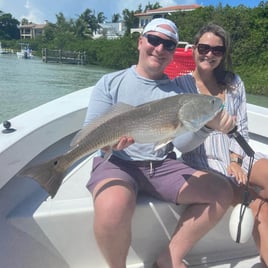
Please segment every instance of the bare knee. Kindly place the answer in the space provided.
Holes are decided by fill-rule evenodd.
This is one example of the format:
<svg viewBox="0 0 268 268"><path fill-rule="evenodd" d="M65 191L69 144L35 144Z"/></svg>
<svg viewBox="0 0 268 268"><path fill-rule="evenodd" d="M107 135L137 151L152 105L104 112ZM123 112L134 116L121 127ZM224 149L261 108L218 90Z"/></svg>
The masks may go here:
<svg viewBox="0 0 268 268"><path fill-rule="evenodd" d="M95 216L95 223L102 225L103 227L112 228L119 226L123 223L130 222L135 208L136 201L136 197L134 191L127 187L120 185L112 185L114 186L108 187L96 196L94 204Z"/></svg>
<svg viewBox="0 0 268 268"><path fill-rule="evenodd" d="M261 197L263 198L267 198L268 200L268 167L267 169L268 163L268 159L258 159L260 160L256 161L252 169L250 178L250 182L254 185L258 186L260 188L260 192L262 193Z"/></svg>
<svg viewBox="0 0 268 268"><path fill-rule="evenodd" d="M208 204L214 207L219 205L221 207L225 210L232 204L233 198L233 190L231 185L226 178L215 173L209 173L201 171L196 171L190 179L184 184L180 190L178 197L178 203L184 203L188 204L195 203Z"/></svg>
<svg viewBox="0 0 268 268"><path fill-rule="evenodd" d="M268 225L268 202L264 200L258 198L251 202L250 206L256 219L262 222L266 222Z"/></svg>
<svg viewBox="0 0 268 268"><path fill-rule="evenodd" d="M203 173L199 179L201 179L201 183L204 179L204 182L205 192L208 198L210 203L214 203L215 202L220 204L224 207L228 207L232 204L233 200L234 193L231 184L225 177L213 172L208 172L210 173Z"/></svg>

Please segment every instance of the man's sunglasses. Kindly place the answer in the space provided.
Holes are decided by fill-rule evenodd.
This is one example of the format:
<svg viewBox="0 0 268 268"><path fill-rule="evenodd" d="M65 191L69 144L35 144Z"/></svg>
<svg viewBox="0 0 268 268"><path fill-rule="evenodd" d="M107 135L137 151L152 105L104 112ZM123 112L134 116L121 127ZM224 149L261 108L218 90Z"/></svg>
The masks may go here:
<svg viewBox="0 0 268 268"><path fill-rule="evenodd" d="M198 51L200 55L205 55L211 51L214 56L223 56L226 50L225 46L218 46L212 47L206 44L198 44L197 47Z"/></svg>
<svg viewBox="0 0 268 268"><path fill-rule="evenodd" d="M164 49L168 51L172 51L176 48L177 44L174 41L170 40L163 39L155 35L147 34L142 35L147 38L149 44L155 47L160 46L158 45L163 44Z"/></svg>

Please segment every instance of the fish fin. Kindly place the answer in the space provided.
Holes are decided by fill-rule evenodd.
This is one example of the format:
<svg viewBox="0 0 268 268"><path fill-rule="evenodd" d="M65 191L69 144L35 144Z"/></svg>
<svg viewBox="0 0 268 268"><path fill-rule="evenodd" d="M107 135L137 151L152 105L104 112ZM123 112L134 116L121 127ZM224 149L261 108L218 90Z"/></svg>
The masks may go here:
<svg viewBox="0 0 268 268"><path fill-rule="evenodd" d="M195 132L199 130L202 126L198 125L200 124L194 124L192 121L191 123L186 121L183 122L184 130L185 131L181 131L182 133L185 132L192 131L190 132ZM205 126L205 123L204 124Z"/></svg>
<svg viewBox="0 0 268 268"><path fill-rule="evenodd" d="M165 146L173 140L173 138L170 138L163 140L156 143L154 147L154 151L156 151L160 149Z"/></svg>
<svg viewBox="0 0 268 268"><path fill-rule="evenodd" d="M37 181L49 194L52 198L55 196L63 180L66 171L65 169L60 167L60 156L59 158L55 158L47 162L43 163L30 167L27 168L21 171L18 175L21 176L25 176L30 177Z"/></svg>
<svg viewBox="0 0 268 268"><path fill-rule="evenodd" d="M86 125L75 135L70 144L71 148L75 147L76 145L80 143L83 138L94 129L103 124L114 117L123 113L131 110L136 107L123 103L118 103L114 105L107 111L107 112L93 120L90 124Z"/></svg>

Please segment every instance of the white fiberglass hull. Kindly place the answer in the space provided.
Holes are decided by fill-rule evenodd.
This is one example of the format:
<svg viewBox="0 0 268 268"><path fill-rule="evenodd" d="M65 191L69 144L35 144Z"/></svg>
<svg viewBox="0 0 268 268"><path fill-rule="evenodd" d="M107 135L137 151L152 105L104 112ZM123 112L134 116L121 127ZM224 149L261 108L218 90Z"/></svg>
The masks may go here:
<svg viewBox="0 0 268 268"><path fill-rule="evenodd" d="M51 199L43 189L32 179L16 177L17 172L26 165L30 163L43 161L66 150L73 135L81 127L87 107L90 89L83 89L37 108L10 120L15 131L7 134L0 131L0 163L1 167L0 188L0 251L1 267L24 268L84 268L88 267L97 268L107 267L99 251L94 238L93 229L93 204L91 196L85 187L89 176L93 156L88 157L79 163L66 177L55 198ZM133 220L133 239L128 259L128 267L136 268L151 267L153 261L159 252L168 242L184 207L176 206L143 196L140 196ZM229 220L231 208L221 222L205 237L195 246L187 258L188 262L196 267L255 267L259 261L254 243L251 238L246 244L235 244L229 234ZM261 151L268 154L268 130L263 127L268 125L268 109L249 105L249 126L252 138L250 143L256 151Z"/></svg>

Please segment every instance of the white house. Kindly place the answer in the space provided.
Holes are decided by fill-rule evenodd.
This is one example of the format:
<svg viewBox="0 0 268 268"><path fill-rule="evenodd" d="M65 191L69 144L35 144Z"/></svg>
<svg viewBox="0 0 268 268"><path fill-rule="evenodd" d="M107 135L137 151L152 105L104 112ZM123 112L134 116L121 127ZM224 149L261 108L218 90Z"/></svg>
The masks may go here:
<svg viewBox="0 0 268 268"><path fill-rule="evenodd" d="M103 23L99 23L99 28L96 33L93 34L93 38L96 39L104 36L105 37L108 39L115 39L120 37L123 36L126 30L126 29L125 25L123 21L115 23L109 22Z"/></svg>
<svg viewBox="0 0 268 268"><path fill-rule="evenodd" d="M145 25L155 18L165 18L166 16L176 12L186 12L194 10L198 8L201 8L202 6L197 4L194 4L190 5L179 5L161 8L151 10L147 10L147 11L143 13L138 13L134 15L139 18L139 24L138 28L133 28L131 29L131 33L132 33L136 32L141 33Z"/></svg>

